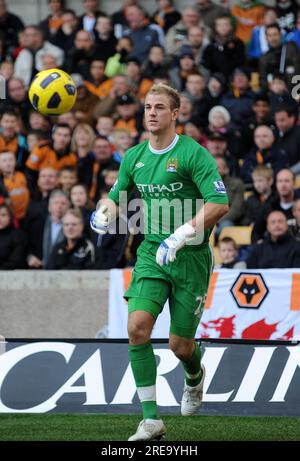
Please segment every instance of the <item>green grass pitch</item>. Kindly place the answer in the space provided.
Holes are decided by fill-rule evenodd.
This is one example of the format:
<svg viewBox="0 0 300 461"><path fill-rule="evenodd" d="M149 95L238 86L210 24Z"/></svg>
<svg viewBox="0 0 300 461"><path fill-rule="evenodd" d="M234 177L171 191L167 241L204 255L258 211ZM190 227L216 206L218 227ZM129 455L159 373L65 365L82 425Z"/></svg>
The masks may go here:
<svg viewBox="0 0 300 461"><path fill-rule="evenodd" d="M141 418L136 415L118 415L96 414L83 415L75 414L0 414L0 441L107 441L111 440L126 441L130 435L134 433ZM162 416L167 428L166 441L256 441L260 440L275 441L300 441L300 418L276 417L245 417L223 416L199 416L191 417L169 416Z"/></svg>

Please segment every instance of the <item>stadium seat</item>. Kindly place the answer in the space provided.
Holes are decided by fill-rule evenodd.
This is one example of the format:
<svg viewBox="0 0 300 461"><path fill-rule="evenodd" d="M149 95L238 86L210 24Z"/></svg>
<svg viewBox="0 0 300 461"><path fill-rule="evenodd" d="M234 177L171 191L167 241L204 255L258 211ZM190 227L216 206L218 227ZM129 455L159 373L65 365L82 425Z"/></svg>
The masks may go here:
<svg viewBox="0 0 300 461"><path fill-rule="evenodd" d="M226 237L230 237L234 239L238 246L239 245L249 245L251 244L251 240L252 226L232 226L230 227L224 227L221 232L219 238L219 242L222 238Z"/></svg>
<svg viewBox="0 0 300 461"><path fill-rule="evenodd" d="M295 188L300 188L300 174L298 174L297 176L296 174L295 181Z"/></svg>

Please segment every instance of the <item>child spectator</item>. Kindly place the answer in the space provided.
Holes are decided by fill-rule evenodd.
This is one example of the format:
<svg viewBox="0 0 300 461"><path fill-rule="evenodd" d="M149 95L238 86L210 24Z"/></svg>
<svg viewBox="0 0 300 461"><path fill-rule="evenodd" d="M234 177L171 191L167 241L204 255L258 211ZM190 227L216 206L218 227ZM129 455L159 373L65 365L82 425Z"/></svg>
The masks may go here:
<svg viewBox="0 0 300 461"><path fill-rule="evenodd" d="M219 255L221 260L221 264L215 266L215 269L223 268L232 269L242 269L246 268L246 263L239 260L238 255L238 248L235 240L230 237L225 237L220 240L218 244L219 250Z"/></svg>
<svg viewBox="0 0 300 461"><path fill-rule="evenodd" d="M77 172L76 168L68 166L64 166L58 173L58 185L63 191L69 195L70 193L71 188L76 184L78 179L77 176Z"/></svg>
<svg viewBox="0 0 300 461"><path fill-rule="evenodd" d="M26 141L28 146L28 150L30 153L32 152L34 148L38 146L40 142L48 140L48 137L45 132L44 132L40 130L29 130L27 136Z"/></svg>
<svg viewBox="0 0 300 461"><path fill-rule="evenodd" d="M252 180L254 189L253 194L246 199L245 204L245 213L243 223L243 225L253 225L257 218L261 213L263 204L271 198L272 194L273 179L274 177L273 171L271 168L264 165L259 165L253 170L252 175Z"/></svg>
<svg viewBox="0 0 300 461"><path fill-rule="evenodd" d="M0 270L8 270L21 269L25 267L26 243L26 239L24 233L13 226L13 215L11 210L7 204L0 204Z"/></svg>
<svg viewBox="0 0 300 461"><path fill-rule="evenodd" d="M123 129L115 129L113 133L113 144L115 147L115 149L113 153L113 158L116 162L120 164L126 152L133 144L133 139L129 130Z"/></svg>
<svg viewBox="0 0 300 461"><path fill-rule="evenodd" d="M0 155L0 166L1 180L8 192L11 204L12 210L16 219L21 220L25 217L29 203L30 195L25 175L20 171L15 171L16 165L16 158L14 152L2 152Z"/></svg>
<svg viewBox="0 0 300 461"><path fill-rule="evenodd" d="M105 67L105 62L102 56L101 58L95 59L91 62L89 70L89 76L84 82L85 86L90 93L96 96L101 99L108 96L110 90L112 85L112 80L107 78L104 73Z"/></svg>
<svg viewBox="0 0 300 461"><path fill-rule="evenodd" d="M109 139L109 141L112 141L112 137L114 128L114 125L112 117L106 116L99 116L97 120L96 128L97 134L105 137Z"/></svg>
<svg viewBox="0 0 300 461"><path fill-rule="evenodd" d="M70 192L71 207L80 209L83 218L84 224L84 232L86 236L91 236L90 219L91 215L95 207L94 203L89 199L87 187L83 184L76 183L78 184L73 185Z"/></svg>

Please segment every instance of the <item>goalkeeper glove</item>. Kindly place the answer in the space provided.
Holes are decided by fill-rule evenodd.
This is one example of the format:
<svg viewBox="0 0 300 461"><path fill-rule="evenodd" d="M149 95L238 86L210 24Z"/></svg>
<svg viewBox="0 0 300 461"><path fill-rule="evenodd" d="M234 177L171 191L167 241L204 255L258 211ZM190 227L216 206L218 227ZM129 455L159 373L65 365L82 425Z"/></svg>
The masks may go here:
<svg viewBox="0 0 300 461"><path fill-rule="evenodd" d="M97 233L102 235L107 233L111 220L111 214L107 206L108 205L101 205L99 209L93 212L90 219L90 225L93 231Z"/></svg>
<svg viewBox="0 0 300 461"><path fill-rule="evenodd" d="M169 262L173 262L176 258L176 254L178 250L182 248L189 240L196 236L196 232L194 228L190 224L186 223L178 228L177 230L161 243L157 251L156 256L156 262L161 266L168 264Z"/></svg>

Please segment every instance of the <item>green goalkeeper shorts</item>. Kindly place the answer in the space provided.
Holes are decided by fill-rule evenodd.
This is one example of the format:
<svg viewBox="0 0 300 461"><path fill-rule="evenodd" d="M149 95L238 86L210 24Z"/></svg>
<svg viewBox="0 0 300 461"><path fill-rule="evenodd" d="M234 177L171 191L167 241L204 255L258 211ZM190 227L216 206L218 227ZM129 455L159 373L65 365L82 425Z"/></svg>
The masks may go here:
<svg viewBox="0 0 300 461"><path fill-rule="evenodd" d="M131 284L123 296L128 300L128 309L129 313L140 310L149 312L155 319L160 314L167 300L169 300L170 315L171 319L170 332L176 335L189 339L194 338L203 310L213 265L213 258L211 249L208 243L197 246L187 246L178 251L174 262L161 267L156 262L156 254L159 244L144 240L137 252L138 259L134 268Z"/></svg>

